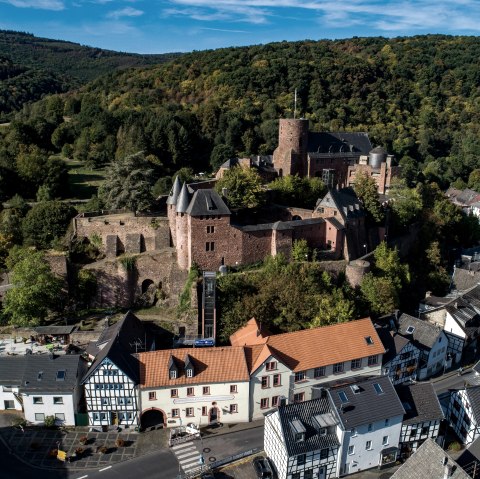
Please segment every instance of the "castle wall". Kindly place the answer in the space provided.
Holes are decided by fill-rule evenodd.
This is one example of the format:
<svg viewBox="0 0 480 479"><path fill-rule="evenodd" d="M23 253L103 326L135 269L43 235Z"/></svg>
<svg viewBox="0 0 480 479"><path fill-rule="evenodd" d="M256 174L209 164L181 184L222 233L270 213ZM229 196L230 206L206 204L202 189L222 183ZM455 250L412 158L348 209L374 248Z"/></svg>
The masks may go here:
<svg viewBox="0 0 480 479"><path fill-rule="evenodd" d="M113 247L117 254L128 252L128 245L134 243L126 238L129 235L140 235L138 239L135 247L139 247L141 252L146 251L151 251L170 246L170 232L168 218L163 216L136 216L132 213L126 213L124 214L117 214L97 216L78 216L73 219L76 236L80 238L85 237L91 239L94 235L99 236L102 240L102 251L108 253L107 248L107 237L113 238L117 237L116 246Z"/></svg>
<svg viewBox="0 0 480 479"><path fill-rule="evenodd" d="M346 186L349 163L355 160L358 160L358 157L353 158L349 157L325 157L318 154L309 154L307 159L308 169L308 177L317 177L322 178L324 168L325 169L335 169L333 185L342 188Z"/></svg>
<svg viewBox="0 0 480 479"><path fill-rule="evenodd" d="M302 225L294 226L293 235L292 237L293 241L301 239L305 239L309 248L315 248L320 249L325 247L326 243L326 226L325 222L320 222L322 223L307 225Z"/></svg>
<svg viewBox="0 0 480 479"><path fill-rule="evenodd" d="M293 242L293 230L290 229L286 230L277 229L273 229L272 234L272 238L271 245L272 243L271 251L271 255L275 256L278 254L283 254L288 259L292 258L291 257Z"/></svg>
<svg viewBox="0 0 480 479"><path fill-rule="evenodd" d="M272 242L272 229L262 229L262 230L242 232L242 249L241 264L249 264L261 261L267 256L271 254Z"/></svg>

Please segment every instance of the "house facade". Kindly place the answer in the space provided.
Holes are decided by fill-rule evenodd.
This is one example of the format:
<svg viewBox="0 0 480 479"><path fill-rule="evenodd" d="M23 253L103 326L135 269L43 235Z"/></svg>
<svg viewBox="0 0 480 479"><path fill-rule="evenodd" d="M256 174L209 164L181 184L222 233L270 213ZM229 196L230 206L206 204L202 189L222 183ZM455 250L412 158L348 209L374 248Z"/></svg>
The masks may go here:
<svg viewBox="0 0 480 479"><path fill-rule="evenodd" d="M23 401L19 391L21 386L25 368L26 356L6 356L0 358L0 410L12 410L23 411Z"/></svg>
<svg viewBox="0 0 480 479"><path fill-rule="evenodd" d="M327 395L339 418L338 429L338 436L341 443L337 467L337 476L343 476L378 466L383 466L395 462L399 453L398 448L403 416L405 411L387 375L349 382L351 383L347 385L327 389Z"/></svg>
<svg viewBox="0 0 480 479"><path fill-rule="evenodd" d="M36 356L30 355L26 357L25 370L20 391L25 418L29 422L36 424L43 424L47 416L53 416L57 425L75 426L75 414L79 412L80 403L82 396L82 389L80 385L80 381L85 368L84 360L78 355L63 355L59 356L49 355Z"/></svg>
<svg viewBox="0 0 480 479"><path fill-rule="evenodd" d="M264 450L272 462L279 479L328 479L336 477L336 467L338 455L339 442L336 433L336 426L337 420L326 399L315 399L299 403L287 404L282 397L277 409L265 415L264 440Z"/></svg>
<svg viewBox="0 0 480 479"><path fill-rule="evenodd" d="M249 422L249 376L243 347L180 349L146 352L138 355L141 370L140 389L140 407L142 428L152 424L162 424L169 427L181 426L191 423L201 426L218 422L226 423Z"/></svg>
<svg viewBox="0 0 480 479"><path fill-rule="evenodd" d="M313 397L312 387L334 380L338 381L357 376L381 375L382 357L385 351L382 343L370 319L366 318L340 324L269 336L264 344L256 344L252 346L245 346L248 366L250 373L250 408L252 420L259 419L267 412L276 406L280 396L285 396L289 403L307 401Z"/></svg>
<svg viewBox="0 0 480 479"><path fill-rule="evenodd" d="M450 401L448 406L447 415L450 425L463 443L467 445L473 442L480 434L480 386L473 386L451 392Z"/></svg>

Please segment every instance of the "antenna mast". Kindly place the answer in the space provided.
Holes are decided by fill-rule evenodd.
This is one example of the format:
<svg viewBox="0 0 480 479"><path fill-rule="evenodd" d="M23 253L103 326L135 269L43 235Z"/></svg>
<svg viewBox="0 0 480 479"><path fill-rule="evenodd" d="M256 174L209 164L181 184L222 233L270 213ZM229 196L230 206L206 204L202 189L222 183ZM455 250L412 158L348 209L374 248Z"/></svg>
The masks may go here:
<svg viewBox="0 0 480 479"><path fill-rule="evenodd" d="M294 119L296 119L297 103L297 89L295 89L294 104Z"/></svg>

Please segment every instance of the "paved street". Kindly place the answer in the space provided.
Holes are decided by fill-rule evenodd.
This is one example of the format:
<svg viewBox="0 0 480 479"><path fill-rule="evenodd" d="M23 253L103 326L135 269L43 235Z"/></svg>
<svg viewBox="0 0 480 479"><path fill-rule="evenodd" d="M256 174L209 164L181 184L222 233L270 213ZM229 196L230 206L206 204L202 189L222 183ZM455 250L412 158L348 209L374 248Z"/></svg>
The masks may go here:
<svg viewBox="0 0 480 479"><path fill-rule="evenodd" d="M457 371L450 372L445 375L435 379L431 380L431 382L437 395L440 395L446 392L450 389L457 388L462 388L466 380L471 380L475 378L475 374L471 369L462 375L458 375Z"/></svg>

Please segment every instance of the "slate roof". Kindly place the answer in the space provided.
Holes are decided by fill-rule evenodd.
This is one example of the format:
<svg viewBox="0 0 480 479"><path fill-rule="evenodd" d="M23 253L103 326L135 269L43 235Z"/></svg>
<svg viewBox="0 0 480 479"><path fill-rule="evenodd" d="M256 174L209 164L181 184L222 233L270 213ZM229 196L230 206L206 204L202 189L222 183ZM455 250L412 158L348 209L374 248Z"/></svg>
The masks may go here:
<svg viewBox="0 0 480 479"><path fill-rule="evenodd" d="M404 408L406 412L403 421L404 425L419 423L425 421L444 420L444 415L432 384L430 383L415 383L413 384L405 384L399 385L395 388Z"/></svg>
<svg viewBox="0 0 480 479"><path fill-rule="evenodd" d="M398 320L398 333L408 337L417 346L424 349L431 349L438 340L439 336L442 334L442 329L435 325L427 321L416 318L405 313L403 313ZM409 326L413 326L415 328L413 334L408 334L407 330Z"/></svg>
<svg viewBox="0 0 480 479"><path fill-rule="evenodd" d="M93 363L82 380L82 384L86 382L90 376L99 366L105 358L109 359L129 377L133 382L138 383L139 379L139 369L138 360L131 355L136 352L135 342L139 341L143 344L145 349L148 350L152 347L153 343L152 337L147 332L143 324L134 314L129 311L123 318L116 323L105 330L97 343L98 345L101 340L106 343L97 354Z"/></svg>
<svg viewBox="0 0 480 479"><path fill-rule="evenodd" d="M361 132L309 132L308 139L308 144L307 151L314 153L326 153L334 156L340 156L344 153L354 153L367 155L372 149L372 145L370 141L367 133Z"/></svg>
<svg viewBox="0 0 480 479"><path fill-rule="evenodd" d="M327 399L314 399L298 403L293 403L278 407L278 412L286 449L289 457L314 451L318 451L325 448L338 446L339 444L337 437L334 430L325 435L319 435L314 417L320 415L329 415L333 424L336 420ZM304 441L296 441L294 432L291 423L296 420L300 421L305 430Z"/></svg>
<svg viewBox="0 0 480 479"><path fill-rule="evenodd" d="M177 199L176 208L176 213L185 213L189 205L189 196L188 189L186 183L184 183Z"/></svg>
<svg viewBox="0 0 480 479"><path fill-rule="evenodd" d="M480 424L480 386L471 386L473 387L468 387L464 390L469 401L473 415L477 424Z"/></svg>
<svg viewBox="0 0 480 479"><path fill-rule="evenodd" d="M191 216L226 215L230 215L231 213L224 201L216 191L212 189L198 189L194 194L185 212Z"/></svg>
<svg viewBox="0 0 480 479"><path fill-rule="evenodd" d="M21 385L26 363L26 355L21 356L4 356L0 357L0 385L7 386Z"/></svg>
<svg viewBox="0 0 480 479"><path fill-rule="evenodd" d="M74 325L72 326L39 326L34 328L35 332L39 334L52 335L63 335L70 334L75 330L76 326Z"/></svg>
<svg viewBox="0 0 480 479"><path fill-rule="evenodd" d="M480 284L470 289L460 296L452 300L445 308L445 309L455 320L464 331L469 338L475 338L480 330L480 316L478 313L480 310Z"/></svg>
<svg viewBox="0 0 480 479"><path fill-rule="evenodd" d="M213 348L178 349L147 352L136 355L140 365L140 384L141 388L195 384L217 383L239 381L249 381L249 375L243 347L215 347ZM187 377L185 371L185 360L187 351L194 370L194 377ZM169 364L172 360L178 371L177 379L169 379Z"/></svg>
<svg viewBox="0 0 480 479"><path fill-rule="evenodd" d="M181 190L181 183L178 175L177 175L169 195L167 199L167 204L174 205L176 204L179 195Z"/></svg>
<svg viewBox="0 0 480 479"><path fill-rule="evenodd" d="M383 357L383 364L387 364L389 362L399 354L406 345L410 343L409 339L397 334L393 330L392 332L388 326L383 326L375 324L376 330L385 348L386 352Z"/></svg>
<svg viewBox="0 0 480 479"><path fill-rule="evenodd" d="M360 378L347 385L334 387L328 389L327 393L339 416L341 422L346 430L366 424L375 422L396 416L403 415L405 411L391 382L388 376L375 376L366 379ZM344 393L349 401L343 403L338 393ZM383 392L377 393L374 384L379 384ZM357 385L360 389L359 393L355 393L351 385Z"/></svg>
<svg viewBox="0 0 480 479"><path fill-rule="evenodd" d="M80 355L53 355L27 355L24 374L20 391L23 393L39 393L72 392L81 379L77 376L81 373L80 366L80 361L83 361ZM57 373L65 370L64 379L57 379Z"/></svg>
<svg viewBox="0 0 480 479"><path fill-rule="evenodd" d="M447 465L451 466L452 474L448 477L451 479L470 479L470 476L433 440L428 438L417 450L393 475L390 479L419 479L436 478L440 479L444 478L445 470L444 460L447 459Z"/></svg>
<svg viewBox="0 0 480 479"><path fill-rule="evenodd" d="M339 210L344 219L351 218L363 217L365 213L361 204L352 187L347 187L339 190L335 189L330 189L324 197L324 198L319 201L316 206L316 210L321 207L333 207Z"/></svg>
<svg viewBox="0 0 480 479"><path fill-rule="evenodd" d="M253 348L248 354L249 361L248 366L252 373L256 368L256 359L260 354L261 348L267 347L275 357L293 371L302 371L318 367L384 353L385 349L370 319L366 318L344 323L269 336L265 344L250 347L246 345L246 349ZM373 344L367 344L366 337L371 337Z"/></svg>
<svg viewBox="0 0 480 479"><path fill-rule="evenodd" d="M269 230L292 230L296 227L311 225L323 224L326 220L322 218L309 218L309 219L286 221L277 221L273 223L268 223L252 225L238 226L239 229L244 232L262 231Z"/></svg>
<svg viewBox="0 0 480 479"><path fill-rule="evenodd" d="M480 361L479 361L471 368L478 374L480 374Z"/></svg>

